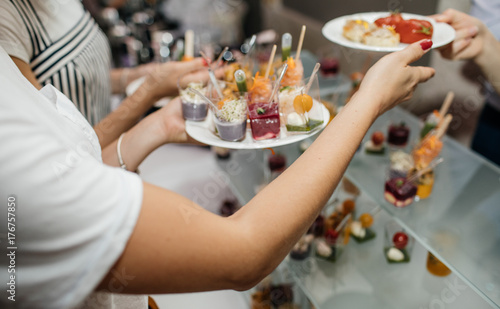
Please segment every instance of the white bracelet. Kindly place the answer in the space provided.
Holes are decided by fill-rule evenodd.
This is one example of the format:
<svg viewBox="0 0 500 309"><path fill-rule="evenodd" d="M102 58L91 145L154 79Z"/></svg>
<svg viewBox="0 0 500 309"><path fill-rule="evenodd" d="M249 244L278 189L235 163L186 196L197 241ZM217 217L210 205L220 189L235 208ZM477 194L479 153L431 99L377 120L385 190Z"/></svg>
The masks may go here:
<svg viewBox="0 0 500 309"><path fill-rule="evenodd" d="M121 143L123 138L125 134L126 133L122 133L119 138L117 144L117 154L119 163L121 168L125 170L127 170L126 164L123 161L121 153Z"/></svg>

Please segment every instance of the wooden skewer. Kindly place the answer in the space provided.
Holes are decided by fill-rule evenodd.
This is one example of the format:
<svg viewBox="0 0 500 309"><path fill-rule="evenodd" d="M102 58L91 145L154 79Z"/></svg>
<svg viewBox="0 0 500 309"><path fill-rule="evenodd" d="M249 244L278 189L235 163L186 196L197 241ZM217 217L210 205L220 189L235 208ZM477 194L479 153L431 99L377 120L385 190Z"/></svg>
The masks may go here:
<svg viewBox="0 0 500 309"><path fill-rule="evenodd" d="M272 65L274 61L275 53L276 53L277 45L275 44L272 49L268 64L265 75L266 80L267 79L269 75Z"/></svg>
<svg viewBox="0 0 500 309"><path fill-rule="evenodd" d="M442 122L438 127L436 134L436 137L439 139L444 135L447 129L453 118L451 114L447 114L444 118Z"/></svg>
<svg viewBox="0 0 500 309"><path fill-rule="evenodd" d="M312 82L314 81L314 78L318 71L320 67L320 63L316 63L316 64L311 75L304 91L306 94L308 93L311 86L312 86Z"/></svg>
<svg viewBox="0 0 500 309"><path fill-rule="evenodd" d="M305 24L304 26L303 24L301 31L301 33L299 38L298 45L295 58L296 62L298 60L300 60L300 55L302 47L305 34L306 28Z"/></svg>
<svg viewBox="0 0 500 309"><path fill-rule="evenodd" d="M454 92L450 91L447 95L443 103L439 112L440 116L443 117L445 116L449 109L454 98Z"/></svg>
<svg viewBox="0 0 500 309"><path fill-rule="evenodd" d="M190 59L194 56L194 34L193 30L186 30L185 35L185 51L184 56Z"/></svg>

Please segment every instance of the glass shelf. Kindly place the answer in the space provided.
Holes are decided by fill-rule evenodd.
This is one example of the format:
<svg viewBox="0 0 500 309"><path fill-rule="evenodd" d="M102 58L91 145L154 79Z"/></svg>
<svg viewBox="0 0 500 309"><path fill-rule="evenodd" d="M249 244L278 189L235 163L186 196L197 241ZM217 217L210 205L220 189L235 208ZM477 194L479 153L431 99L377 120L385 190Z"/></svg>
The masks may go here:
<svg viewBox="0 0 500 309"><path fill-rule="evenodd" d="M371 156L359 151L353 159L346 174L365 192L384 208L394 219L409 231L421 245L431 252L489 302L500 309L500 169L451 139L445 137L443 150L441 154L445 161L435 169L436 178L433 192L428 199L418 201L405 208L397 208L386 202L383 196L384 181L389 162L388 155L381 157ZM378 119L365 137L365 142L376 129L386 133L390 123L404 121L411 129L410 141L416 140L421 128L421 121L399 107L390 111Z"/></svg>
<svg viewBox="0 0 500 309"><path fill-rule="evenodd" d="M427 308L434 292L440 293L455 279L465 283L491 306L500 308L500 169L449 138L444 138L444 146L441 156L446 160L435 169L436 179L432 195L427 199L418 201L403 209L397 208L386 202L383 196L384 181L388 164L388 156L370 156L359 150L345 173L371 199L386 211L382 217L393 218L415 238L417 245L414 250L424 252L430 251L454 272L443 280L430 280L431 291L425 281L425 260L415 266L412 261L407 268L382 263L381 245L375 242L382 241L381 232L374 243L364 245L350 244L345 256L341 258L334 270L324 262L318 263L317 272L297 274L294 270L298 284L302 286L317 308L336 308L333 304L340 301L337 296L333 298L336 289L328 285L343 279L342 275L350 273L361 279L363 288L357 287L352 291L366 293L355 299L361 302L365 299L373 308L376 303L385 309L403 303ZM264 181L264 159L266 150L251 151L234 151L230 160L219 162L219 166L228 174L232 188L242 205L246 204L255 194L257 186ZM415 140L420 131L421 121L402 109L396 107L379 118L366 135L365 142L377 129L386 133L391 121L398 122L404 121L411 128L410 141ZM290 163L300 155L299 146L295 144L274 149L285 154ZM384 299L380 294L390 295L399 289L405 298ZM355 253L351 247L360 247L362 254ZM453 308L464 303L462 298ZM394 278L402 273L401 278ZM390 283L383 283L389 279Z"/></svg>

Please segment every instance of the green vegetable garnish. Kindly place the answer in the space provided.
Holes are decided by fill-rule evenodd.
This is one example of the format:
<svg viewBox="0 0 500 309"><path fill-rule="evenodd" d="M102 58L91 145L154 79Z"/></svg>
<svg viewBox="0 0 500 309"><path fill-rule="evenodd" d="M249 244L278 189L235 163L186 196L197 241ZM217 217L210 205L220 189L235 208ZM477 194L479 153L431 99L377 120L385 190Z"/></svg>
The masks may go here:
<svg viewBox="0 0 500 309"><path fill-rule="evenodd" d="M290 86L286 86L282 88L279 90L281 92L285 90L293 88Z"/></svg>
<svg viewBox="0 0 500 309"><path fill-rule="evenodd" d="M401 180L397 180L396 183L396 185L398 188L402 186L404 183L404 181L400 179Z"/></svg>
<svg viewBox="0 0 500 309"><path fill-rule="evenodd" d="M261 108L257 108L257 112L260 116L261 115L265 114L265 109Z"/></svg>

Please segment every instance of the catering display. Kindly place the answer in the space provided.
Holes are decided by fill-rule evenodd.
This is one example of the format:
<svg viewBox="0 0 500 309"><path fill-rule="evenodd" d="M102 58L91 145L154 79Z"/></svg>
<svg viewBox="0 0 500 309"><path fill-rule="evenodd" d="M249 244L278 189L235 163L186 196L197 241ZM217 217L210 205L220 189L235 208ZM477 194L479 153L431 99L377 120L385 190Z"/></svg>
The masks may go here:
<svg viewBox="0 0 500 309"><path fill-rule="evenodd" d="M254 149L274 147L300 141L310 136L326 126L330 117L328 110L321 102L319 95L319 85L317 77L320 65L316 64L309 78L303 79L304 72L300 56L306 29L303 25L295 56L291 58L291 35L285 33L283 40L281 63L277 68L274 60L277 46L274 45L264 73L257 72L252 76L249 71L251 60L248 53L241 60L225 66L224 80L218 80L211 73L210 90L192 85L199 93L180 89L186 111L184 116L186 120L186 132L196 140L209 145L235 149ZM199 111L200 115L206 109L209 116L205 114L192 118L189 112ZM203 99L203 95L208 96L211 102ZM215 70L214 65L211 65L209 71Z"/></svg>

